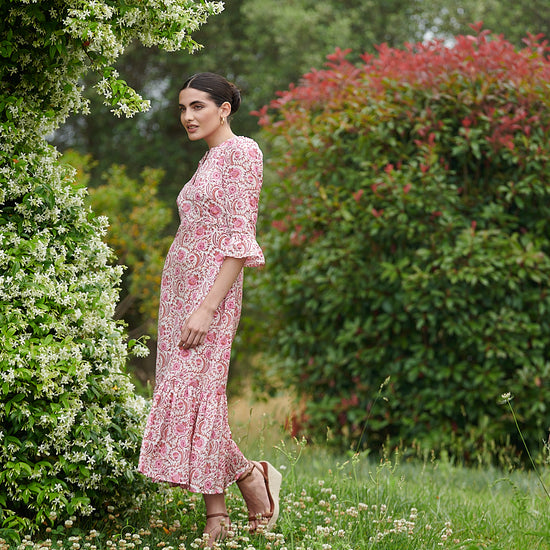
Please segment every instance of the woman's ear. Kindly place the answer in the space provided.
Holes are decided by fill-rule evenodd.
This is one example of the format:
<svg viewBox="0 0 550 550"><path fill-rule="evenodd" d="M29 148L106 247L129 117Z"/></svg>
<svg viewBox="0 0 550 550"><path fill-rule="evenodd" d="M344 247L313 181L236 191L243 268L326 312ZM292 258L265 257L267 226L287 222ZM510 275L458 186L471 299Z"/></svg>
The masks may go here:
<svg viewBox="0 0 550 550"><path fill-rule="evenodd" d="M224 102L220 107L220 116L226 118L224 117L228 117L231 113L231 106L229 102Z"/></svg>

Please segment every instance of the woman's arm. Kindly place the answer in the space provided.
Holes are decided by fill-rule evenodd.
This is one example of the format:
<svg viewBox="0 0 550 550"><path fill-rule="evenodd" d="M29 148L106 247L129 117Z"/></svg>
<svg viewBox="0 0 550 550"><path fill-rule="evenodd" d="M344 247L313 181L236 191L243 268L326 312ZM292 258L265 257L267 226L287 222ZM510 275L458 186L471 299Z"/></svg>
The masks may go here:
<svg viewBox="0 0 550 550"><path fill-rule="evenodd" d="M190 315L182 326L179 347L183 349L189 349L202 344L211 324L215 311L226 296L241 271L247 258L240 258L226 257L221 265L220 270L211 289L198 309Z"/></svg>

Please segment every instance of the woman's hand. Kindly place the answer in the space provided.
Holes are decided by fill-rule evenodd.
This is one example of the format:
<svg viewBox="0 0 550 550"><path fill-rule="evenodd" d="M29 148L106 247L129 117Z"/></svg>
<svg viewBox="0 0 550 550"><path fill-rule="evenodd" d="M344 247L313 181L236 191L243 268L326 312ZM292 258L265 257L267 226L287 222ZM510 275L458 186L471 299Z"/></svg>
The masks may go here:
<svg viewBox="0 0 550 550"><path fill-rule="evenodd" d="M178 346L182 349L189 349L197 346L203 343L212 322L214 314L219 305L225 297L241 271L245 262L246 258L240 258L226 257L222 264L212 287L202 303L189 317L184 323L181 330L181 338Z"/></svg>
<svg viewBox="0 0 550 550"><path fill-rule="evenodd" d="M190 315L184 323L181 330L181 338L179 344L180 349L191 349L203 343L212 322L214 312L205 307L201 306Z"/></svg>

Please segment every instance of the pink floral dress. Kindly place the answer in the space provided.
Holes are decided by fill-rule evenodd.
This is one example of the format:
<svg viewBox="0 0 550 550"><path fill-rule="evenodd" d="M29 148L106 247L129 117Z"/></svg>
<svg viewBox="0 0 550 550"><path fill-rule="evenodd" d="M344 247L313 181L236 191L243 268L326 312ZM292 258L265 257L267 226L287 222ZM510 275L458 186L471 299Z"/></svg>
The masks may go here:
<svg viewBox="0 0 550 550"><path fill-rule="evenodd" d="M181 326L186 318L200 305L212 286L225 257L246 258L245 266L260 266L264 264L264 257L255 237L258 203L262 180L262 154L257 144L249 138L236 136L209 150L201 160L193 177L183 188L177 199L181 222L166 259L161 283L155 391L140 454L139 471L155 480L176 483L191 491L207 494L219 494L246 469L248 462L232 439L228 421L226 389L231 348L241 313L243 275L242 271L216 312L205 342L196 348L183 350L178 347Z"/></svg>

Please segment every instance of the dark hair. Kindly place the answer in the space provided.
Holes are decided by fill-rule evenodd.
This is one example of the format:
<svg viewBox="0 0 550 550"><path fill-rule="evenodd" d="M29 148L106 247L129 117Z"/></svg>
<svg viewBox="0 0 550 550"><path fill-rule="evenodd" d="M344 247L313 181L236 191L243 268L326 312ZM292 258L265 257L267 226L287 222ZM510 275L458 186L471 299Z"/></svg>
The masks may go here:
<svg viewBox="0 0 550 550"><path fill-rule="evenodd" d="M181 89L191 88L206 92L219 108L224 102L228 102L231 106L231 115L238 111L241 101L241 96L238 88L222 76L211 72L196 73L187 79Z"/></svg>

